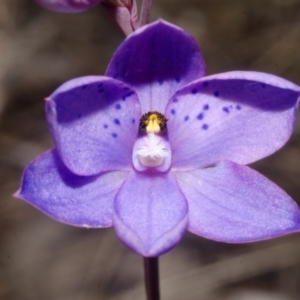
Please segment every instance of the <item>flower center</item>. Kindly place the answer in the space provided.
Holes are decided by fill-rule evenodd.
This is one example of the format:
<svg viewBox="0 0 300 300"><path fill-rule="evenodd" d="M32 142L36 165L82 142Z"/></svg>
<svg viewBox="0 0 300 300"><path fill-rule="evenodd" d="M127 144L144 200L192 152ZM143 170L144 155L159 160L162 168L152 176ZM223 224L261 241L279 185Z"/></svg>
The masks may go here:
<svg viewBox="0 0 300 300"><path fill-rule="evenodd" d="M169 144L167 140L167 119L160 113L152 111L143 115L140 121L139 136L134 145L133 154L132 158L135 169L139 171L144 171L148 169L158 170L162 172L168 170L171 164L171 152Z"/></svg>
<svg viewBox="0 0 300 300"><path fill-rule="evenodd" d="M165 144L160 137L156 136L155 133L151 132L144 137L142 146L141 144L137 150L137 152L138 158L141 164L148 167L155 167L161 165L164 161L164 160L169 154Z"/></svg>
<svg viewBox="0 0 300 300"><path fill-rule="evenodd" d="M151 111L143 115L140 121L140 131L146 133L155 133L166 134L167 126L167 120L163 114L153 111Z"/></svg>

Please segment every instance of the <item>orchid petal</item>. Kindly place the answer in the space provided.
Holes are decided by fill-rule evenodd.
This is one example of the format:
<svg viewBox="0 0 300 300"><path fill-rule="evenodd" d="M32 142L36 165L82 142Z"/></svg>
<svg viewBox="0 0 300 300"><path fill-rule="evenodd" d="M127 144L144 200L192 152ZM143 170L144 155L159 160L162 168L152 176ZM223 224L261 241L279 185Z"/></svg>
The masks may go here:
<svg viewBox="0 0 300 300"><path fill-rule="evenodd" d="M57 89L47 100L46 110L47 118L55 144L64 163L71 171L78 175L94 175L105 171L127 169L131 169L131 162L132 150L138 129L138 124L140 116L140 107L136 94L124 84L116 80L110 78L104 77L89 76L75 79L68 82Z"/></svg>
<svg viewBox="0 0 300 300"><path fill-rule="evenodd" d="M112 226L112 221L113 201L117 191L127 176L127 172L115 171L102 174L98 176L79 176L72 173L65 167L58 155L55 149L42 155L29 164L25 170L22 181L21 188L14 196L23 199L43 212L55 220L77 226L86 227L108 227Z"/></svg>
<svg viewBox="0 0 300 300"><path fill-rule="evenodd" d="M231 160L241 164L249 164L273 153L282 147L291 136L295 122L300 87L276 76L255 72L230 72L217 75L206 77L194 82L181 90L170 101L166 110L166 116L169 120L168 122L169 138L172 149L173 159L173 167L184 169L207 167L225 159Z"/></svg>
<svg viewBox="0 0 300 300"><path fill-rule="evenodd" d="M232 162L226 161L214 167L200 170L194 170L176 173L179 185L188 200L189 208L189 221L188 230L198 235L218 241L234 243L251 242L275 237L291 233L300 230L300 214L299 209L294 201L280 188L264 176L246 166L242 166Z"/></svg>
<svg viewBox="0 0 300 300"><path fill-rule="evenodd" d="M102 0L34 0L38 3L45 8L50 10L53 11L61 13L78 13L84 11L97 5Z"/></svg>
<svg viewBox="0 0 300 300"><path fill-rule="evenodd" d="M178 186L175 178L172 173L137 173L130 173L117 195L115 201L115 209L113 221L117 234L122 241L136 252L144 256L157 256L171 249L178 243L182 236L186 227L188 208L186 201Z"/></svg>
<svg viewBox="0 0 300 300"><path fill-rule="evenodd" d="M188 34L178 27L164 21L158 21L146 26L145 26L131 34L121 45L114 55L106 72L106 76L113 77L126 83L132 87L137 93L141 102L142 109L142 113L154 110L163 113L166 105L171 96L182 87L205 74L205 67L204 62L196 41Z"/></svg>

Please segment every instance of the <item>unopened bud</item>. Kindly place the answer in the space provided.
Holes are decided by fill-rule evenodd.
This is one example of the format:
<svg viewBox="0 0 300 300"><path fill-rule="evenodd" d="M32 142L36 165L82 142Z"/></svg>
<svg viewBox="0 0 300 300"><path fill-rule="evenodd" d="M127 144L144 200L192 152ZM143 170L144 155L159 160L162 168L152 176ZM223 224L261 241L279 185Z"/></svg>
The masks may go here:
<svg viewBox="0 0 300 300"><path fill-rule="evenodd" d="M120 28L126 36L127 36L137 29L138 25L138 20L136 0L101 0L101 4L103 7Z"/></svg>
<svg viewBox="0 0 300 300"><path fill-rule="evenodd" d="M101 0L34 0L38 3L45 8L50 10L53 11L63 13L78 13L86 10L95 6L100 3Z"/></svg>

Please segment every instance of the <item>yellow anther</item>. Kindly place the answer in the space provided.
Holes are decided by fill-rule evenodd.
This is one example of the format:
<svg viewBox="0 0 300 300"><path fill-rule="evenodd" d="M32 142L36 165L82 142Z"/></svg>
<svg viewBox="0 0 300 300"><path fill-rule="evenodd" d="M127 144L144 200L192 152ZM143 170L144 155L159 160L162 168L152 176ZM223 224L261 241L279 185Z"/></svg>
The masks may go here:
<svg viewBox="0 0 300 300"><path fill-rule="evenodd" d="M145 132L148 133L165 133L166 131L166 127L167 119L161 113L150 111L150 112L143 115L140 121L140 129Z"/></svg>
<svg viewBox="0 0 300 300"><path fill-rule="evenodd" d="M151 114L153 115L150 115L148 119L148 123L146 127L146 132L149 133L151 132L156 133L160 132L160 127L158 118L156 114Z"/></svg>

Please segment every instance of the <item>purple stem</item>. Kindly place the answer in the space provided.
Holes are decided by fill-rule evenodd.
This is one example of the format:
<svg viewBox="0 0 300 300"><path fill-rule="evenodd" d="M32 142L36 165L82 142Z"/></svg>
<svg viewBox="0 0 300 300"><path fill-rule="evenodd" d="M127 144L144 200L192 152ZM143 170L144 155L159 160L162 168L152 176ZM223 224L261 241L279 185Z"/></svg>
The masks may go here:
<svg viewBox="0 0 300 300"><path fill-rule="evenodd" d="M159 285L159 278L158 261L158 257L144 257L144 268L145 280L146 290L147 300L160 300Z"/></svg>
<svg viewBox="0 0 300 300"><path fill-rule="evenodd" d="M152 0L143 0L141 9L140 16L139 27L146 25L149 21L150 14L151 12Z"/></svg>

